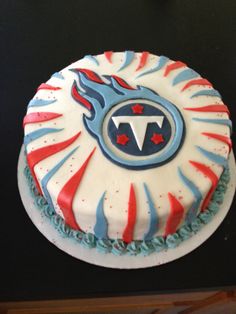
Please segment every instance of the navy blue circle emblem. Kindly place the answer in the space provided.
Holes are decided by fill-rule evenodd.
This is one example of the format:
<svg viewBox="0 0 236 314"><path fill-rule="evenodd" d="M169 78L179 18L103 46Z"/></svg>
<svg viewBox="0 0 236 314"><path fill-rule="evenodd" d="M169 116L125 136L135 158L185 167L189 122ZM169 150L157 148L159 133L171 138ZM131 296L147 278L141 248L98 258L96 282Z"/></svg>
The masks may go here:
<svg viewBox="0 0 236 314"><path fill-rule="evenodd" d="M157 153L163 149L168 143L171 137L171 126L167 115L159 108L149 104L145 104L144 102L138 102L134 103L129 103L117 109L110 118L107 131L112 143L119 149L125 153L137 156L145 156Z"/></svg>
<svg viewBox="0 0 236 314"><path fill-rule="evenodd" d="M162 165L172 159L180 148L184 137L184 122L178 109L172 103L161 97L156 95L151 99L129 99L123 102L117 104L110 108L103 120L102 132L99 141L106 156L114 162L126 168L135 169L147 169Z"/></svg>

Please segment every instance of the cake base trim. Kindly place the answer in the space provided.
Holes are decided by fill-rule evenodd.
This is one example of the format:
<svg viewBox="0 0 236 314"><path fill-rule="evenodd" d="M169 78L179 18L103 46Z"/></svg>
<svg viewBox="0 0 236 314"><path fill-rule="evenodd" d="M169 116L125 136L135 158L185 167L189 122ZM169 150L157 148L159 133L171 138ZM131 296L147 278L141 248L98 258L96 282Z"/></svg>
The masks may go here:
<svg viewBox="0 0 236 314"><path fill-rule="evenodd" d="M28 180L23 173L26 165L24 154L22 149L19 160L18 171L18 178L19 188L23 202L29 215L38 228L51 242L55 242L53 238L48 238L46 234L40 228L32 217L29 212L37 210L40 215L42 221L50 222L49 228L53 229L58 236L60 242L66 241L68 248L68 243L75 248L76 251L91 251L91 255L98 254L103 261L105 256L99 252L112 252L112 254L106 254L106 260L109 255L116 259L124 259L128 258L142 260L145 256L145 261L150 258L155 260L155 263L144 266L137 266L137 268L141 267L148 267L163 263L180 257L176 253L179 249L181 256L186 254L191 251L207 239L215 230L224 218L230 206L235 188L235 170L230 171L233 177L228 184L227 192L225 184L230 175L226 172L219 182L223 183L218 185L218 190L214 193L213 200L208 210L200 214L198 218L189 226L184 226L174 234L169 236L165 239L161 237L154 238L149 241L134 241L127 245L121 240L97 240L93 234L85 233L72 230L62 222L63 220L51 210L42 196L34 195L37 191L33 182L30 172L26 170ZM210 234L204 239L200 238L200 243L194 243L194 246L188 249L188 252L182 254L186 244L190 244L191 240L199 238L199 235L204 232ZM28 194L31 194L31 209L25 201L23 189L28 189ZM214 225L214 229L210 232L206 232L208 228L202 228L205 224ZM136 268L131 265L119 265L114 268ZM235 167L233 154L231 154L230 168ZM170 255L173 257L163 262L163 256ZM215 219L211 220L212 216L221 208ZM90 263L97 264L97 256L95 261L85 260ZM66 252L74 256L70 251L62 248ZM222 198L226 192L226 201ZM98 249L88 250L83 248L94 248ZM113 267L112 265L102 265L100 266ZM84 260L83 257L75 255L78 258ZM57 246L61 248L57 239ZM168 250L168 248L176 248L173 250ZM117 255L124 254L121 256L114 256L113 254ZM29 182L33 184L28 187ZM157 261L160 257L161 263ZM223 204L218 204L223 201ZM34 198L34 205L32 203ZM226 207L225 201L228 205ZM195 236L191 238L192 234ZM187 239L189 241L183 241Z"/></svg>

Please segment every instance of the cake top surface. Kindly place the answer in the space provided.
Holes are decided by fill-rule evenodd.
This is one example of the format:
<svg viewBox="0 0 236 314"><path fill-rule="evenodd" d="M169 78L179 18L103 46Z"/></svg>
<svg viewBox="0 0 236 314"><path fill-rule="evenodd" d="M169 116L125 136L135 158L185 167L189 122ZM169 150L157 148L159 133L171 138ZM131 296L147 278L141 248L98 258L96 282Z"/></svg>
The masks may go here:
<svg viewBox="0 0 236 314"><path fill-rule="evenodd" d="M142 238L144 234L155 234L149 222L150 215L155 222L159 216L158 234L168 234L168 218L170 205L178 204L182 207L181 218L174 225L174 230L185 219L195 200L195 208L206 206L214 180L218 179L227 163L231 145L229 112L220 95L210 82L191 69L183 62L171 60L163 56L156 56L147 52L135 53L131 51L114 53L110 51L96 56L88 55L56 73L45 83L41 84L29 104L24 122L25 130L25 142L28 164L32 168L39 190L46 195L56 210L72 228L80 228L86 232L92 232L97 223L99 205L102 209L106 220L116 222L108 234L112 238L122 238L124 234L124 221L135 206L135 227L133 226L133 238ZM98 228L94 232L103 232Z"/></svg>

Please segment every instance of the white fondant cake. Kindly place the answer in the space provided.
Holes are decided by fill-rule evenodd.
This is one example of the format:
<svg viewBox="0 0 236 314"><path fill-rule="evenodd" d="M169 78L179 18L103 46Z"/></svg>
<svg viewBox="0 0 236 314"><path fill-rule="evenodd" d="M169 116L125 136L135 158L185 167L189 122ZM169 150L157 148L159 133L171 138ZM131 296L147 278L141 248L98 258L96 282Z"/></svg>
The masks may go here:
<svg viewBox="0 0 236 314"><path fill-rule="evenodd" d="M47 201L50 207L56 211L72 229L94 234L97 239L120 239L127 243L136 240L150 240L157 236L166 236L173 234L183 226L194 222L198 215L206 210L227 162L231 146L229 113L219 94L208 81L179 61L173 61L163 56L159 57L146 52L140 53L128 51L120 53L107 52L96 56L87 56L53 75L47 82L40 85L34 98L30 101L24 121L25 137L24 141L28 165L39 191Z"/></svg>

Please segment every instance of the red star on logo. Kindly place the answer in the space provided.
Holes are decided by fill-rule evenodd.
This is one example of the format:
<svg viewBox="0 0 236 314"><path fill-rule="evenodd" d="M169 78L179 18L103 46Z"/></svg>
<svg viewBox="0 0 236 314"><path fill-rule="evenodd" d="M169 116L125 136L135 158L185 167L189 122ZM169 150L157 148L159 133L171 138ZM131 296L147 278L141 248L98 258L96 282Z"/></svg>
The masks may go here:
<svg viewBox="0 0 236 314"><path fill-rule="evenodd" d="M152 138L151 136L151 140L154 144L158 145L157 144L164 142L164 139L162 134L159 134L154 132Z"/></svg>
<svg viewBox="0 0 236 314"><path fill-rule="evenodd" d="M131 107L131 108L133 112L133 113L138 114L142 114L143 112L144 107L142 105L138 104L135 105Z"/></svg>
<svg viewBox="0 0 236 314"><path fill-rule="evenodd" d="M127 145L125 144L129 141L129 137L125 134L120 134L122 135L117 135L117 137L116 142L121 145Z"/></svg>

